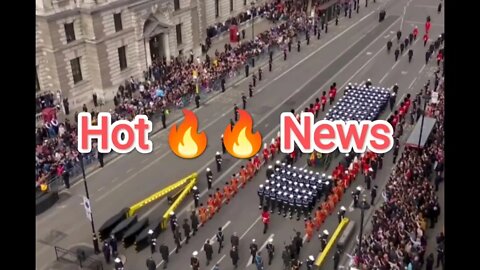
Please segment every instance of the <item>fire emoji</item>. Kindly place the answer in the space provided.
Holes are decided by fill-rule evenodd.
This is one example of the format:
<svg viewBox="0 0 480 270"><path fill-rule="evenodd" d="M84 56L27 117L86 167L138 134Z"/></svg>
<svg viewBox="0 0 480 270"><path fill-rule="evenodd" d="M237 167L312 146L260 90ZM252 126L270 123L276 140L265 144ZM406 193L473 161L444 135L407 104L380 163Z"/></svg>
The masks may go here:
<svg viewBox="0 0 480 270"><path fill-rule="evenodd" d="M169 135L169 144L172 151L178 156L182 158L188 159L192 159L197 157L201 155L205 150L207 145L207 137L205 132L197 133L198 123L196 115L191 111L183 108L184 120L179 126L178 129L176 124L172 126Z"/></svg>
<svg viewBox="0 0 480 270"><path fill-rule="evenodd" d="M262 139L261 135L258 131L254 134L252 134L253 122L251 117L248 112L242 110L238 110L240 118L238 122L234 126L232 131L231 127L231 123L227 126L224 132L224 144L227 151L233 156L237 158L249 158L253 156L260 150L261 146Z"/></svg>

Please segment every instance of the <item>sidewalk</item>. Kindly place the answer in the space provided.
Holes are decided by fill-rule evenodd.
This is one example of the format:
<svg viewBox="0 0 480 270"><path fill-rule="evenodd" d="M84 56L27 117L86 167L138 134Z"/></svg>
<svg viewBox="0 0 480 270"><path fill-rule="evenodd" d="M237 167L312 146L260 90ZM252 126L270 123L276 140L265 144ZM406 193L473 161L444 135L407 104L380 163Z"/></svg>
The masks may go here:
<svg viewBox="0 0 480 270"><path fill-rule="evenodd" d="M207 52L210 56L214 55L215 50L219 50L218 51L223 53L225 44L230 44L229 34L228 30L213 39L212 40L212 44L210 48ZM260 17L255 18L254 31L255 36L262 32L270 29L275 24L268 20ZM251 40L252 32L252 25L251 21L247 21L239 25L238 32L241 34L242 29L245 29L245 39L241 39L241 41L247 41ZM237 45L237 43L232 43L232 47Z"/></svg>

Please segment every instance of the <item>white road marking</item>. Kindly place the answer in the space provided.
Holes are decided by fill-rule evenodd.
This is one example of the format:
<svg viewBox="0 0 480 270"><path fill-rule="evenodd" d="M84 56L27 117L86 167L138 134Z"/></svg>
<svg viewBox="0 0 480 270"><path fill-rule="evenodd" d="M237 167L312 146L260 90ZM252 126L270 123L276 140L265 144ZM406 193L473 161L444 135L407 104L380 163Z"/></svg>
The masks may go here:
<svg viewBox="0 0 480 270"><path fill-rule="evenodd" d="M386 39L388 39L390 36L390 34L388 34L383 37Z"/></svg>
<svg viewBox="0 0 480 270"><path fill-rule="evenodd" d="M415 77L410 84L408 88L411 89L414 83L417 79L417 77Z"/></svg>
<svg viewBox="0 0 480 270"><path fill-rule="evenodd" d="M103 186L98 189L97 190L98 192L106 188L104 187L106 186Z"/></svg>
<svg viewBox="0 0 480 270"><path fill-rule="evenodd" d="M247 229L240 237L240 239L243 239L248 233L255 225L259 220L260 222L261 216L259 216Z"/></svg>
<svg viewBox="0 0 480 270"><path fill-rule="evenodd" d="M422 72L426 66L425 63L420 70L419 73L419 74L422 73Z"/></svg>
<svg viewBox="0 0 480 270"><path fill-rule="evenodd" d="M209 239L210 241L210 243L213 247L213 245L216 241L216 233ZM231 223L230 219L229 221L226 222L225 225L222 226L222 231L224 231ZM200 250L201 253L204 249L202 244L202 246Z"/></svg>
<svg viewBox="0 0 480 270"><path fill-rule="evenodd" d="M114 183L119 180L119 177L114 177L111 182Z"/></svg>
<svg viewBox="0 0 480 270"><path fill-rule="evenodd" d="M258 252L262 251L266 246L268 243L269 239L273 239L274 235L275 234L271 234L258 250ZM247 263L245 268L248 268L252 263L252 262L249 258L248 262L249 263ZM251 256L250 257L251 259Z"/></svg>
<svg viewBox="0 0 480 270"><path fill-rule="evenodd" d="M371 52L366 52L366 55L371 55L373 53Z"/></svg>
<svg viewBox="0 0 480 270"><path fill-rule="evenodd" d="M126 173L128 174L129 173L134 170L132 169L134 168L129 168L131 169L128 169Z"/></svg>
<svg viewBox="0 0 480 270"><path fill-rule="evenodd" d="M405 75L409 72L405 71L401 71L402 76L403 75Z"/></svg>
<svg viewBox="0 0 480 270"><path fill-rule="evenodd" d="M405 22L410 23L416 25L424 25L425 23L426 22L414 21L407 21ZM431 26L439 26L444 27L444 24L442 23L432 23L431 21Z"/></svg>
<svg viewBox="0 0 480 270"><path fill-rule="evenodd" d="M216 264L220 264L222 260L226 257L226 254L224 254L216 263ZM213 270L215 267L215 265L214 265L211 270Z"/></svg>
<svg viewBox="0 0 480 270"><path fill-rule="evenodd" d="M420 4L418 5L414 5L414 7L421 7L426 8L437 9L438 7L439 6L429 5L424 5Z"/></svg>
<svg viewBox="0 0 480 270"><path fill-rule="evenodd" d="M146 158L144 159L140 162L142 164L149 161L149 158Z"/></svg>
<svg viewBox="0 0 480 270"><path fill-rule="evenodd" d="M389 72L386 72L388 73L384 73L386 74L380 79L379 84L381 84L385 78L389 75Z"/></svg>

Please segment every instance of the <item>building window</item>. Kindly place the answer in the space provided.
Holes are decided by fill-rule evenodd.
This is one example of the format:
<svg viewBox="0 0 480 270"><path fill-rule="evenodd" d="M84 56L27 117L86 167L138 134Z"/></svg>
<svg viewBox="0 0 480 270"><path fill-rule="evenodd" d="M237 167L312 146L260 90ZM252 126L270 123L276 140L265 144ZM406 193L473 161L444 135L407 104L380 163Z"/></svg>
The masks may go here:
<svg viewBox="0 0 480 270"><path fill-rule="evenodd" d="M41 90L39 81L38 76L38 66L37 66L35 71L36 81L36 90L37 92Z"/></svg>
<svg viewBox="0 0 480 270"><path fill-rule="evenodd" d="M119 62L120 70L122 71L126 69L127 67L126 47L127 46L121 46L123 47L118 48L118 52Z"/></svg>
<svg viewBox="0 0 480 270"><path fill-rule="evenodd" d="M215 0L215 17L218 18L219 16L219 0Z"/></svg>
<svg viewBox="0 0 480 270"><path fill-rule="evenodd" d="M76 40L74 27L74 23L72 22L73 23L68 23L64 24L64 26L66 38L67 43L69 43Z"/></svg>
<svg viewBox="0 0 480 270"><path fill-rule="evenodd" d="M112 16L114 16L114 22L115 28L115 32L118 32L122 30L123 29L121 13L116 13Z"/></svg>
<svg viewBox="0 0 480 270"><path fill-rule="evenodd" d="M180 0L174 0L174 10L176 11L180 9Z"/></svg>
<svg viewBox="0 0 480 270"><path fill-rule="evenodd" d="M182 43L182 24L177 24L176 27L176 31L177 45L183 44Z"/></svg>
<svg viewBox="0 0 480 270"><path fill-rule="evenodd" d="M233 12L234 8L234 1L232 0L230 0L230 12Z"/></svg>
<svg viewBox="0 0 480 270"><path fill-rule="evenodd" d="M77 57L77 58L70 60L71 67L74 84L75 84L82 81L83 79L81 68L80 59L80 57Z"/></svg>

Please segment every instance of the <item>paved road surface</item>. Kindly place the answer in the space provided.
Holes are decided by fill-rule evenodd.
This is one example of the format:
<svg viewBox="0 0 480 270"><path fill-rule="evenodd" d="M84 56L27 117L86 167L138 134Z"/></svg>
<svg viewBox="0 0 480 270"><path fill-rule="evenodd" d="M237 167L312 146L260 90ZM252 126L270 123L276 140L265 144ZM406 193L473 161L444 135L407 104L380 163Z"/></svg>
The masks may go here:
<svg viewBox="0 0 480 270"><path fill-rule="evenodd" d="M425 81L425 73L431 72L431 65L424 67L424 50L420 40L414 46L414 61L409 64L405 55L394 66L393 55L387 55L385 45L388 38L392 38L402 22L403 8L408 1L395 1L388 4L386 21L379 25L376 12L371 12L381 5L382 0L366 9L361 7L360 14L349 20L344 19L338 27L330 26L329 33L323 36L321 42L314 40L307 49L304 45L300 54L292 51L288 61L277 67L271 74L264 72L266 78L257 87L254 98L248 101L247 109L254 117L256 127L268 142L278 129L278 117L281 111L287 111L293 108L302 108L313 100L335 80L339 86L351 81L358 82L371 78L373 83L388 87L399 82L401 94L416 91ZM209 138L209 145L205 154L194 161L185 161L174 156L168 149L165 132L161 132L154 138L155 150L151 155L129 154L109 164L103 169L88 177L97 228L116 211L147 196L170 183L194 171L200 172L199 187L203 192L206 188L204 175L205 163L213 168L213 153L221 148L217 139L232 116L233 102L240 103L240 93L247 90L244 82L238 86L217 97L197 111L201 130L206 130ZM248 244L254 237L261 246L272 233L280 257L282 244L293 235L293 229L303 231L303 222L287 221L275 214L272 218L272 225L267 235L261 234L261 224L257 204L256 188L262 180L263 170L250 185L201 230L188 246L182 248L179 255L189 258L193 250L199 250L206 238L211 238L218 227L225 225L226 239L236 230L242 237L240 253L240 267L244 267L248 261ZM90 243L90 231L81 206L82 187L77 185L70 192L72 197L37 218L37 240L45 239L53 230L62 232L66 236L55 244L65 247L81 242ZM145 250L137 255L130 249L122 252L129 258L127 265L128 269L143 269L149 251ZM39 242L37 246L37 265L40 270L53 259L53 248ZM241 162L225 156L223 174L213 176L221 185L232 172L237 171ZM404 21L405 32L412 27L407 21L424 21L423 9L410 7ZM187 259L179 260L177 255L172 255L168 269L187 269ZM221 269L229 269L231 262L227 254L229 246L221 254L215 255L214 261L221 260ZM318 254L318 244L314 241L302 250L302 258ZM161 215L166 203L159 203L160 207L149 208L149 217ZM159 237L159 242L165 241L173 249L173 238L169 230ZM333 233L337 218L333 215L324 226ZM382 180L388 175L390 163L386 162L384 170L379 175ZM281 260L277 258L269 269L280 269ZM432 29L434 36L444 31L433 23ZM342 204L349 205L351 200L347 195ZM357 213L353 212L348 215L358 220ZM171 164L183 170L170 170ZM154 254L155 261L160 262L159 254ZM425 0L420 3L426 5L433 0ZM439 23L435 16L431 16L435 23ZM306 164L303 159L298 166ZM204 253L200 257L204 264ZM386 160L391 161L388 154Z"/></svg>

